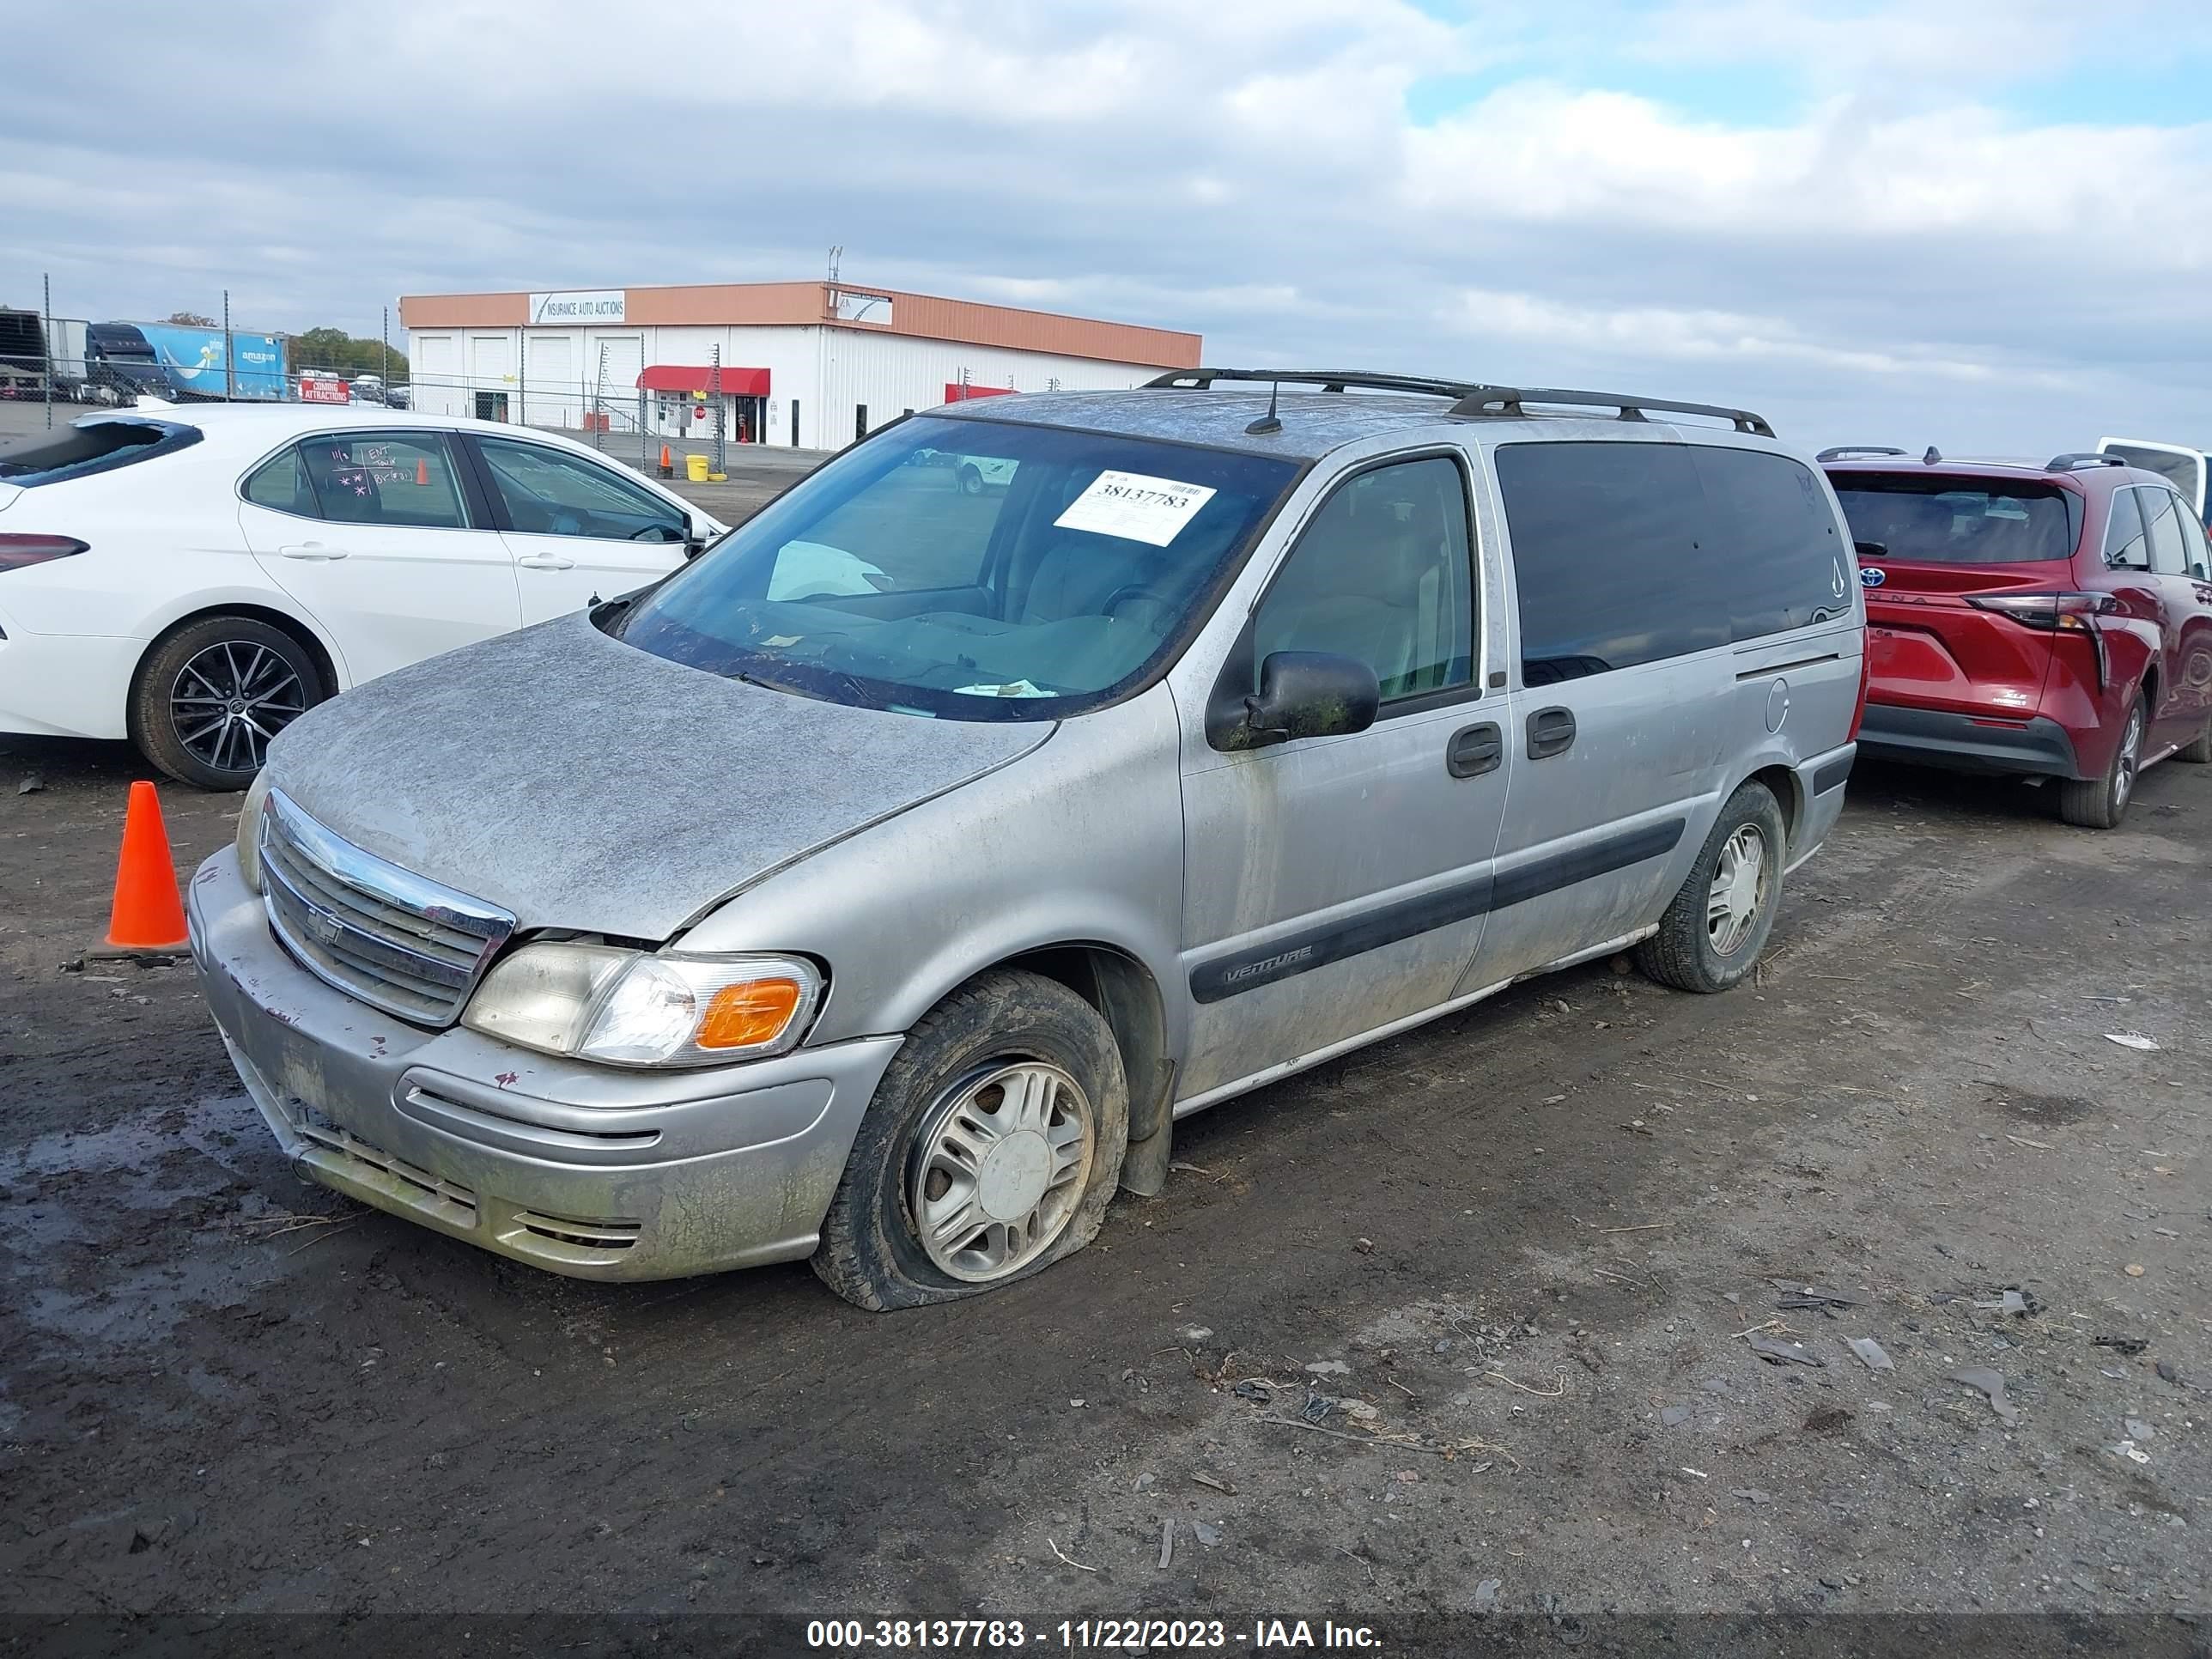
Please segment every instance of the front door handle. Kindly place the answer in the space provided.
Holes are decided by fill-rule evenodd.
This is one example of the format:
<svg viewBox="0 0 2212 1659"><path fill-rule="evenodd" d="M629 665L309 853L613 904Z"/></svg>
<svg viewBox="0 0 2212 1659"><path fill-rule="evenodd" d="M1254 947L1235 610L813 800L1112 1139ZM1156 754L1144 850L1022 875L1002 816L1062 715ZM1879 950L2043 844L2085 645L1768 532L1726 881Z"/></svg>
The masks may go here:
<svg viewBox="0 0 2212 1659"><path fill-rule="evenodd" d="M517 562L520 568L536 570L567 570L574 568L574 562L555 555L538 554L520 559Z"/></svg>
<svg viewBox="0 0 2212 1659"><path fill-rule="evenodd" d="M301 562L326 562L343 559L348 556L344 549L317 542L307 542L303 544L280 545L276 550L282 557Z"/></svg>
<svg viewBox="0 0 2212 1659"><path fill-rule="evenodd" d="M1565 708L1555 707L1538 710L1528 716L1526 726L1528 755L1533 761L1564 753L1573 745L1577 728L1572 713Z"/></svg>
<svg viewBox="0 0 2212 1659"><path fill-rule="evenodd" d="M1453 778L1464 779L1496 770L1503 762L1502 729L1494 722L1486 722L1462 728L1453 734L1447 746L1447 770Z"/></svg>

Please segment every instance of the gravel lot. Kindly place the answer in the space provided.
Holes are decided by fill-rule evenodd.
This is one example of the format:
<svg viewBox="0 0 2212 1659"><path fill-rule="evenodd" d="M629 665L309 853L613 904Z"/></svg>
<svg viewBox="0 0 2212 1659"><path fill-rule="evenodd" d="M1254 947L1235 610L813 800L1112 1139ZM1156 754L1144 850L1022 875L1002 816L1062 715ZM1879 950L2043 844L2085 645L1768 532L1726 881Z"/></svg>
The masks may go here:
<svg viewBox="0 0 2212 1659"><path fill-rule="evenodd" d="M1863 767L1838 836L1793 881L1759 984L1717 999L1672 994L1603 963L1553 977L1186 1122L1164 1198L1119 1200L1097 1244L1039 1279L952 1308L872 1318L836 1302L802 1267L628 1289L568 1283L490 1257L295 1182L234 1079L185 968L64 967L102 928L131 755L117 746L0 739L0 1608L20 1613L751 1613L991 1618L1353 1616L1400 1642L1489 1607L1571 1642L1615 1614L1895 1613L2141 1617L2133 1648L2203 1640L2212 1518L2212 1182L2208 1182L2212 769L2167 764L2147 775L2127 828L2104 836L2057 824L2038 791ZM163 790L180 872L228 837L238 800ZM1814 1364L1762 1361L1750 1335L1802 1340ZM1996 1372L2009 1417L1952 1374ZM1874 1338L1894 1369L1870 1370L1848 1339Z"/></svg>

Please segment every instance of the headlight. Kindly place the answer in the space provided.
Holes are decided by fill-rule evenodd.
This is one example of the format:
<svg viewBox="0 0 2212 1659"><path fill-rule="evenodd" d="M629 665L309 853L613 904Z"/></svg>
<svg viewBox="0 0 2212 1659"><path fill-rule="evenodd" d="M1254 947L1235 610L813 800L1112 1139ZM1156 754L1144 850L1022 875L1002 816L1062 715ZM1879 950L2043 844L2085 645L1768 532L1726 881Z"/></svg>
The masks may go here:
<svg viewBox="0 0 2212 1659"><path fill-rule="evenodd" d="M524 945L495 966L468 1006L461 1023L481 1033L544 1052L618 1065L652 1066L706 1065L784 1053L802 1037L822 995L822 975L803 958L778 956L714 957L653 954L603 945L544 943Z"/></svg>
<svg viewBox="0 0 2212 1659"><path fill-rule="evenodd" d="M249 889L258 895L263 889L258 854L258 842L264 805L270 789L265 767L255 778L246 794L240 812L234 843L241 878Z"/></svg>

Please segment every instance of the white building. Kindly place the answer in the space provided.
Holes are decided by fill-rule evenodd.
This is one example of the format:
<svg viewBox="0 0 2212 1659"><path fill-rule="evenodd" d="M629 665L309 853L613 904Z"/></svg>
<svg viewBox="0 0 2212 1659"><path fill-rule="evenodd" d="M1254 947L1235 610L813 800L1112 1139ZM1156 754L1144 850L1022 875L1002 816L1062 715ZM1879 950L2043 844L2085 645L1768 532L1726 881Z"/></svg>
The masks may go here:
<svg viewBox="0 0 2212 1659"><path fill-rule="evenodd" d="M1059 389L1119 389L1200 362L1200 337L1189 333L819 281L557 292L421 295L401 299L416 409L580 430L646 431L663 438L709 436L718 400L727 441L835 449L902 414L969 396Z"/></svg>

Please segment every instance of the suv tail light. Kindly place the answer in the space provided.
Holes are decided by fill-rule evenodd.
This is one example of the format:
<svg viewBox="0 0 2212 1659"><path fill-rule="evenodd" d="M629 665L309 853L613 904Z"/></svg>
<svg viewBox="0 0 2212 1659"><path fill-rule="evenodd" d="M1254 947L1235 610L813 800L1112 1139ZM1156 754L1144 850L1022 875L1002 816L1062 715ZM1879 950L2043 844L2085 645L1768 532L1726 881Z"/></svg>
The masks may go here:
<svg viewBox="0 0 2212 1659"><path fill-rule="evenodd" d="M2003 615L2024 626L2044 631L2071 634L2086 638L2094 647L2099 690L2102 691L2107 684L2108 669L2105 641L2094 620L2098 616L2118 613L2122 608L2117 599L2107 593L2073 592L2045 592L1971 596L1967 603L1975 608Z"/></svg>
<svg viewBox="0 0 2212 1659"><path fill-rule="evenodd" d="M89 550L88 544L68 537L32 533L0 534L0 574Z"/></svg>
<svg viewBox="0 0 2212 1659"><path fill-rule="evenodd" d="M1967 602L1975 608L2002 613L2027 626L2046 630L2092 631L2087 618L2095 615L2117 613L2121 606L2110 594L2076 592L2044 592L1972 596Z"/></svg>

